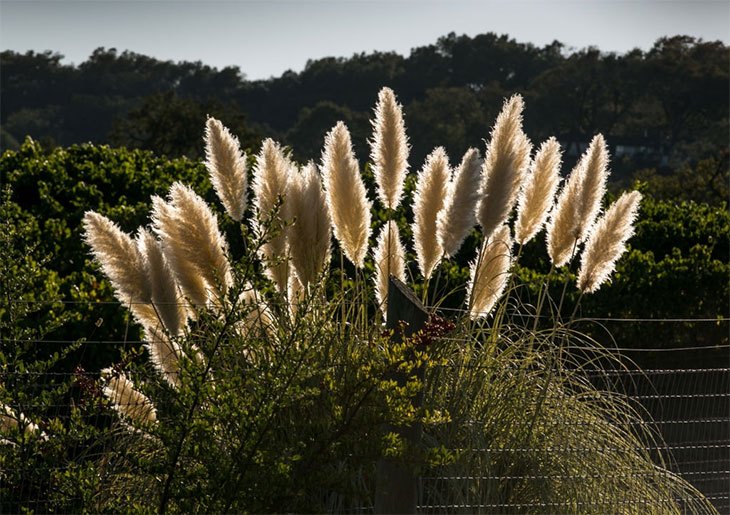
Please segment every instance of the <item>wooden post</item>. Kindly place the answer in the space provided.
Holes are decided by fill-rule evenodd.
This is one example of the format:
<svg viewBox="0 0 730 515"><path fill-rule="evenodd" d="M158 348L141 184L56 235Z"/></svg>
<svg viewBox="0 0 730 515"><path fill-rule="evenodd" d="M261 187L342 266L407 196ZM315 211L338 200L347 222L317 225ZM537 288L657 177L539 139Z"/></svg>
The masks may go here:
<svg viewBox="0 0 730 515"><path fill-rule="evenodd" d="M403 514L416 512L418 492L418 479L409 465L401 460L383 457L378 461L377 470L374 510L376 514ZM424 327L429 317L424 306L407 286L394 277L389 276L388 305L386 327L395 330L392 341L399 342L403 336L408 337ZM411 444L418 444L423 430L419 423L408 427L388 427L387 430L396 432ZM403 373L394 373L394 377L400 386L406 384L407 378ZM416 408L421 408L423 400L422 391L412 401ZM416 371L420 379L423 380L423 369ZM406 324L402 332L397 330L404 321Z"/></svg>

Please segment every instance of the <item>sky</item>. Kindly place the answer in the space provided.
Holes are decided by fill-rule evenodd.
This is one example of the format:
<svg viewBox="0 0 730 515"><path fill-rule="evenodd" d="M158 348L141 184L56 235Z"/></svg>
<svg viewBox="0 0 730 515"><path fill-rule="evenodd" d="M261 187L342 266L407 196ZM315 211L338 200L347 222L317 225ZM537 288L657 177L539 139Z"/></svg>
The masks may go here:
<svg viewBox="0 0 730 515"><path fill-rule="evenodd" d="M251 80L280 76L285 70L301 71L308 60L327 56L348 57L358 52L394 51L407 56L414 47L430 44L450 32L472 36L488 32L506 34L520 42L543 46L557 39L573 50L595 45L602 50L622 53L637 47L647 51L660 36L684 34L730 43L730 5L729 1L647 0L332 0L195 0L0 0L0 49L24 52L51 50L65 56L64 63L80 64L98 47L128 50L165 60L202 62L215 67L236 66Z"/></svg>

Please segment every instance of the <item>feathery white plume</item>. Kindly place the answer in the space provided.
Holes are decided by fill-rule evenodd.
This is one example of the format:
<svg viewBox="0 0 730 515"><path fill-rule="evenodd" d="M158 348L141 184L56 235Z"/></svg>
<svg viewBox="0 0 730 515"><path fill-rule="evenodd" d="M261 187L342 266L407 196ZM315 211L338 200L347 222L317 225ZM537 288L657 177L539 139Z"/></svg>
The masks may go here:
<svg viewBox="0 0 730 515"><path fill-rule="evenodd" d="M474 319L487 316L492 310L503 294L508 280L511 263L511 254L512 242L508 225L502 225L484 242L475 261L470 264L470 279L467 288L468 296L467 301L470 317Z"/></svg>
<svg viewBox="0 0 730 515"><path fill-rule="evenodd" d="M280 229L279 233L272 236L268 234L267 241L261 248L261 255L266 265L266 274L275 284L280 292L285 292L287 288L289 272L289 250L286 235L286 224L290 219L287 200L286 199L289 186L289 178L294 165L284 152L280 145L269 138L264 141L254 169L252 185L254 196L254 204L258 221L254 223L254 229L260 237L267 237L264 233L267 228ZM271 215L278 204L279 208L272 221Z"/></svg>
<svg viewBox="0 0 730 515"><path fill-rule="evenodd" d="M600 210L602 200L606 189L608 154L604 138L599 134L593 138L588 148L574 168L558 198L550 218L547 234L548 253L555 266L562 266L570 260L576 246L584 241Z"/></svg>
<svg viewBox="0 0 730 515"><path fill-rule="evenodd" d="M114 288L115 294L122 304L129 306L151 302L152 291L146 275L147 264L145 258L140 252L134 240L113 222L104 216L92 211L86 211L83 221L85 242L91 247L93 255Z"/></svg>
<svg viewBox="0 0 730 515"><path fill-rule="evenodd" d="M398 227L394 221L390 220L383 226L377 240L377 244L374 254L374 258L376 269L376 283L375 285L376 299L384 314L387 315L387 303L389 276L392 275L405 283L406 278L405 273L405 252L401 242Z"/></svg>
<svg viewBox="0 0 730 515"><path fill-rule="evenodd" d="M414 244L419 268L423 276L428 279L439 262L443 254L443 250L437 238L437 215L443 208L447 193L450 171L448 157L443 147L437 147L427 158L425 163L418 175L413 203L414 222L413 226Z"/></svg>
<svg viewBox="0 0 730 515"><path fill-rule="evenodd" d="M479 196L479 187L481 179L481 170L482 162L477 149L470 148L463 157L459 166L454 172L448 185L447 194L443 207L437 216L437 238L446 256L454 256L461 246L464 240L476 223L475 209Z"/></svg>
<svg viewBox="0 0 730 515"><path fill-rule="evenodd" d="M578 288L585 293L595 292L603 283L607 281L614 270L616 262L626 250L626 242L634 233L634 225L642 196L637 190L629 193L622 194L609 208L603 216L597 222L587 240L586 245L581 257L581 267L578 277Z"/></svg>
<svg viewBox="0 0 730 515"><path fill-rule="evenodd" d="M334 234L347 258L358 268L363 268L368 246L368 241L370 234L371 211L372 204L368 201L366 189L361 177L358 164L353 153L349 131L343 122L338 122L332 130L326 135L321 166L327 202L334 229Z"/></svg>
<svg viewBox="0 0 730 515"><path fill-rule="evenodd" d="M104 395L110 399L115 410L126 419L137 425L148 425L156 422L156 411L152 402L143 394L134 388L134 384L121 372L116 372L109 367L101 371L102 376L106 381L103 391Z"/></svg>
<svg viewBox="0 0 730 515"><path fill-rule="evenodd" d="M208 301L216 302L225 295L232 283L231 271L227 256L227 244L218 227L217 219L203 199L191 189L181 183L177 182L171 186L168 204L157 197L153 197L153 211L152 216L153 230L161 239L164 253L184 293L195 305L206 305Z"/></svg>
<svg viewBox="0 0 730 515"><path fill-rule="evenodd" d="M375 110L375 119L371 122L374 130L373 136L370 142L374 176L378 187L377 192L384 207L391 209L397 208L403 192L403 184L409 166L408 161L409 147L403 119L402 106L398 103L392 90L386 87L380 90Z"/></svg>
<svg viewBox="0 0 730 515"><path fill-rule="evenodd" d="M560 181L559 173L561 162L560 145L555 138L551 137L542 144L530 166L530 173L520 194L517 219L515 223L515 241L521 245L523 245L533 238L542 228L553 205L555 194Z"/></svg>
<svg viewBox="0 0 730 515"><path fill-rule="evenodd" d="M482 228L484 239L488 238L494 230L506 221L516 202L529 162L531 144L522 130L522 113L524 105L521 95L514 95L505 102L504 106L495 123L483 167L483 176L477 210L477 219Z"/></svg>
<svg viewBox="0 0 730 515"><path fill-rule="evenodd" d="M205 139L206 147L206 158L205 165L209 172L210 178L216 192L227 212L234 220L240 221L245 210L246 202L247 177L246 172L246 157L241 151L238 139L230 133L228 129L217 119L210 117L206 123Z"/></svg>
<svg viewBox="0 0 730 515"><path fill-rule="evenodd" d="M290 247L291 259L297 277L303 288L317 280L324 269L330 257L331 235L331 223L326 199L316 166L310 162L298 173L294 173L291 178L288 200L293 223L288 232L288 239Z"/></svg>

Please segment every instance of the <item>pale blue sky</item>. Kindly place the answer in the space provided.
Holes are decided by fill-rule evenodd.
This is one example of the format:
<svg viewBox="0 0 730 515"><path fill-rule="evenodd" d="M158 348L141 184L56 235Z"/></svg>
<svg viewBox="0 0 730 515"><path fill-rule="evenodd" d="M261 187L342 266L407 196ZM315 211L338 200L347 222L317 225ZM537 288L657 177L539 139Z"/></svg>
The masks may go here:
<svg viewBox="0 0 730 515"><path fill-rule="evenodd" d="M437 38L452 31L472 35L487 32L506 33L517 40L542 46L556 39L570 47L579 48L594 45L605 51L623 52L636 47L648 49L659 36L687 34L709 40L730 41L730 1L584 0L419 0L269 0L188 1L176 0L68 0L62 1L0 0L0 48L18 51L51 49L66 56L65 62L80 63L98 46L126 49L163 59L199 61L214 66L238 65L250 80L278 76L287 69L302 70L308 58L331 56L350 56L354 53L393 50L407 56L411 48L435 42Z"/></svg>

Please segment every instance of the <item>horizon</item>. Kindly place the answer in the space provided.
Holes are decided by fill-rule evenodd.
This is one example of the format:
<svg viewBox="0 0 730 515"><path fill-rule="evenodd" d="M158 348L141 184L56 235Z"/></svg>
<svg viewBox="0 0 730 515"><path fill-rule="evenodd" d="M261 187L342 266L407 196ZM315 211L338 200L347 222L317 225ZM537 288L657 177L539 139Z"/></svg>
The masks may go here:
<svg viewBox="0 0 730 515"><path fill-rule="evenodd" d="M213 68L238 67L244 77L252 81L277 77L289 70L301 72L309 61L328 57L349 58L359 53L394 52L407 57L414 48L430 45L452 32L471 37L489 32L541 48L555 41L562 42L566 53L593 47L605 53L623 54L636 48L647 52L659 38L685 35L708 41L720 41L727 46L730 38L730 3L717 1L645 2L594 0L579 2L568 0L545 2L521 1L517 2L461 0L449 3L433 0L417 3L410 1L349 1L337 3L319 0L261 2L257 1L174 2L161 0L143 2L110 0L60 2L0 0L0 48L22 53L50 51L63 56L62 64L79 66L97 48L115 49L148 56L163 61L198 61ZM173 16L169 13L172 6L179 7Z"/></svg>

